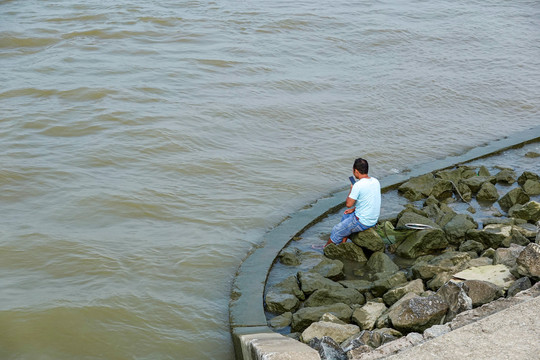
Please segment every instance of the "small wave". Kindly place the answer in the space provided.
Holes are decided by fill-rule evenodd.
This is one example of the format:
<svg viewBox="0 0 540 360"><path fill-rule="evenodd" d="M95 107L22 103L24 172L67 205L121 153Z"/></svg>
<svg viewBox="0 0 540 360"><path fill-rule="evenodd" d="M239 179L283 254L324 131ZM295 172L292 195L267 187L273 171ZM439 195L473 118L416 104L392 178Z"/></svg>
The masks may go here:
<svg viewBox="0 0 540 360"><path fill-rule="evenodd" d="M106 129L105 128L97 125L90 125L86 123L82 123L70 124L72 125L54 126L50 127L40 132L43 135L54 137L75 137L91 135L98 133Z"/></svg>
<svg viewBox="0 0 540 360"><path fill-rule="evenodd" d="M161 33L149 31L112 31L100 29L94 29L92 30L80 31L76 31L72 32L62 35L62 39L73 39L75 38L86 37L104 39L130 39L135 37L148 38L159 38L164 35Z"/></svg>
<svg viewBox="0 0 540 360"><path fill-rule="evenodd" d="M217 59L196 59L197 62L204 65L208 65L212 66L225 68L232 67L236 65L241 64L240 62L223 60Z"/></svg>

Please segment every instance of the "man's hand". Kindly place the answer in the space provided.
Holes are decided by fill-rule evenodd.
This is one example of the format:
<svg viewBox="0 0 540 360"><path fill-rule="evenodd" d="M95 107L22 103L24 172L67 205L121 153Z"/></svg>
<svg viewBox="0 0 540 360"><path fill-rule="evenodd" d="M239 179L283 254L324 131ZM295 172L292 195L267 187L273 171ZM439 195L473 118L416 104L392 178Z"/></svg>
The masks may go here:
<svg viewBox="0 0 540 360"><path fill-rule="evenodd" d="M355 207L347 209L344 211L344 214L349 214L354 212L355 211Z"/></svg>

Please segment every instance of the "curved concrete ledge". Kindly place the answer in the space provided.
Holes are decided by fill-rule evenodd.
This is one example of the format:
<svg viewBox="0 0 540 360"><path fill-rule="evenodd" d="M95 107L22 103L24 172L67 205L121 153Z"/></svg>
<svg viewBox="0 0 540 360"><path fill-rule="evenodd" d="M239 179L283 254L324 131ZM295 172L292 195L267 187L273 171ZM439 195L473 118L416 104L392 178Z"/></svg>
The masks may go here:
<svg viewBox="0 0 540 360"><path fill-rule="evenodd" d="M264 288L268 274L280 251L295 237L327 215L343 208L348 189L333 194L316 202L308 207L293 214L266 234L260 244L249 253L238 269L232 287L229 308L230 325L235 351L236 359L319 359L318 353L306 345L274 332L268 327L264 310ZM517 147L540 140L540 126L528 130L516 133L483 146L476 147L459 156L451 156L441 160L437 160L416 166L409 173L391 175L381 179L381 186L384 192L395 188L410 178L431 172L448 168L466 162L496 154L505 150Z"/></svg>

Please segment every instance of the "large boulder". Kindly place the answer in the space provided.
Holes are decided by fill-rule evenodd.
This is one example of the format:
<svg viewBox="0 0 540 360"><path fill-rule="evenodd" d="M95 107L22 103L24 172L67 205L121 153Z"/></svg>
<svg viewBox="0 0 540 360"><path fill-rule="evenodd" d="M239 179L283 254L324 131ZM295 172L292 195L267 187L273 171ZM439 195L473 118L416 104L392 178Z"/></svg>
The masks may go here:
<svg viewBox="0 0 540 360"><path fill-rule="evenodd" d="M496 249L501 246L501 245L507 238L511 237L512 226L501 224L491 224L486 226L482 229L472 229L467 231L466 235L466 239L475 241L483 244L485 249L490 248Z"/></svg>
<svg viewBox="0 0 540 360"><path fill-rule="evenodd" d="M521 186L522 186L528 181L526 180L540 181L540 176L532 172L528 171L524 171L519 177L517 180L518 184Z"/></svg>
<svg viewBox="0 0 540 360"><path fill-rule="evenodd" d="M520 204L522 205L530 201L530 197L526 194L522 188L518 187L513 189L508 192L502 197L500 198L498 202L502 210L506 212L515 205Z"/></svg>
<svg viewBox="0 0 540 360"><path fill-rule="evenodd" d="M273 328L277 329L286 327L290 325L292 321L292 314L291 312L287 312L277 316L276 316L269 320L269 325Z"/></svg>
<svg viewBox="0 0 540 360"><path fill-rule="evenodd" d="M540 181L538 180L527 180L523 185L522 187L526 194L530 196L535 196L540 194Z"/></svg>
<svg viewBox="0 0 540 360"><path fill-rule="evenodd" d="M524 250L521 252L516 261L519 274L530 277L535 280L540 280L540 245L535 243L531 243L526 246Z"/></svg>
<svg viewBox="0 0 540 360"><path fill-rule="evenodd" d="M373 252L384 251L385 247L384 241L378 233L372 228L353 234L350 238L353 243L365 249L369 250Z"/></svg>
<svg viewBox="0 0 540 360"><path fill-rule="evenodd" d="M347 356L345 352L337 342L329 336L324 336L321 338L316 337L310 340L308 345L312 348L316 350L319 354L321 360L347 360Z"/></svg>
<svg viewBox="0 0 540 360"><path fill-rule="evenodd" d="M340 279L344 277L343 270L344 264L340 260L324 258L309 271L318 273L324 277L336 280L336 279Z"/></svg>
<svg viewBox="0 0 540 360"><path fill-rule="evenodd" d="M314 338L322 339L325 335L331 338L338 343L340 343L346 340L350 337L361 332L358 326L351 324L347 324L343 325L330 322L319 321L311 324L302 332L302 338L303 342L308 343Z"/></svg>
<svg viewBox="0 0 540 360"><path fill-rule="evenodd" d="M448 306L448 310L447 314L445 318L445 322L448 322L454 319L456 315L464 311L472 309L472 300L467 294L466 289L463 283L453 281L449 281L442 286L441 286L437 292L437 295L443 299Z"/></svg>
<svg viewBox="0 0 540 360"><path fill-rule="evenodd" d="M440 251L447 247L448 245L444 231L440 229L430 229L426 230L421 230L413 232L402 242L400 243L396 249L396 254L402 257L412 259L424 255L435 253Z"/></svg>
<svg viewBox="0 0 540 360"><path fill-rule="evenodd" d="M361 293L365 293L371 290L373 286L373 282L366 280L355 279L353 280L342 280L338 282L343 286L347 288L352 288L360 292Z"/></svg>
<svg viewBox="0 0 540 360"><path fill-rule="evenodd" d="M474 252L479 253L484 250L484 246L482 243L472 240L469 240L462 242L459 248L460 253L461 252Z"/></svg>
<svg viewBox="0 0 540 360"><path fill-rule="evenodd" d="M540 203L535 201L531 201L521 205L516 205L509 210L509 215L516 218L525 220L531 223L534 223L540 220Z"/></svg>
<svg viewBox="0 0 540 360"><path fill-rule="evenodd" d="M302 272L298 272L298 277L300 284L302 292L307 295L311 294L317 290L321 289L338 290L344 287L340 284L324 277L318 273L312 272L304 272L300 271Z"/></svg>
<svg viewBox="0 0 540 360"><path fill-rule="evenodd" d="M448 309L448 306L441 297L434 295L426 297L417 297L401 303L399 307L389 315L389 316L394 328L403 332L421 332L435 324L439 324L445 315Z"/></svg>
<svg viewBox="0 0 540 360"><path fill-rule="evenodd" d="M464 282L467 289L467 293L472 301L472 306L477 307L490 302L499 298L503 296L504 292L502 288L490 282L478 280L468 280Z"/></svg>
<svg viewBox="0 0 540 360"><path fill-rule="evenodd" d="M454 188L452 181L448 180L441 179L437 179L435 184L432 189L431 195L429 196L434 196L437 200L441 200L441 201L450 197L452 197Z"/></svg>
<svg viewBox="0 0 540 360"><path fill-rule="evenodd" d="M353 311L348 305L341 303L338 303L327 306L313 307L308 307L302 308L293 314L293 317L291 326L292 332L304 331L311 323L319 321L322 316L326 313L331 313L341 320L347 323L349 322Z"/></svg>
<svg viewBox="0 0 540 360"><path fill-rule="evenodd" d="M499 198L499 194L497 188L493 184L489 182L485 182L481 187L476 196L477 200L482 201L490 202L494 202L498 200Z"/></svg>
<svg viewBox="0 0 540 360"><path fill-rule="evenodd" d="M511 297L514 296L520 292L527 289L531 288L532 284L530 279L529 278L525 276L518 279L514 282L512 284L508 289L507 292L507 297Z"/></svg>
<svg viewBox="0 0 540 360"><path fill-rule="evenodd" d="M350 242L347 242L339 245L331 244L324 248L324 253L328 258L333 259L349 260L357 262L367 262L367 259L361 247L360 247L355 244Z"/></svg>
<svg viewBox="0 0 540 360"><path fill-rule="evenodd" d="M281 314L287 312L294 311L300 304L299 300L294 294L268 291L265 298L267 310L272 313Z"/></svg>
<svg viewBox="0 0 540 360"><path fill-rule="evenodd" d="M472 193L476 194L480 189L485 182L490 182L494 184L496 183L496 178L494 177L482 176L476 176L472 177L469 177L471 178L461 180L462 183L468 186Z"/></svg>
<svg viewBox="0 0 540 360"><path fill-rule="evenodd" d="M335 303L343 303L348 305L359 304L365 304L365 297L361 293L354 289L341 287L341 289L334 289L330 290L326 289L321 289L317 290L310 295L308 299L304 303L304 307L316 307L334 304Z"/></svg>
<svg viewBox="0 0 540 360"><path fill-rule="evenodd" d="M517 176L513 169L505 168L495 175L497 182L509 185L514 183L515 181L516 183Z"/></svg>
<svg viewBox="0 0 540 360"><path fill-rule="evenodd" d="M353 312L352 317L352 321L356 323L360 328L362 330L372 330L374 327L377 320L383 313L387 308L383 303L370 301L360 308L356 308Z"/></svg>
<svg viewBox="0 0 540 360"><path fill-rule="evenodd" d="M478 225L472 217L468 215L464 214L456 214L449 222L444 225L443 229L447 236L448 240L451 244L458 244L462 242L465 237L467 231L473 229L477 229Z"/></svg>
<svg viewBox="0 0 540 360"><path fill-rule="evenodd" d="M380 297L389 290L399 285L407 283L407 277L402 271L391 274L392 273L384 273L376 274L376 279L373 283L373 285L371 289L371 293L376 297Z"/></svg>
<svg viewBox="0 0 540 360"><path fill-rule="evenodd" d="M464 280L478 280L487 281L492 283L506 290L516 279L511 273L509 268L502 264L496 265L489 265L469 268L458 273L454 274L454 278Z"/></svg>
<svg viewBox="0 0 540 360"><path fill-rule="evenodd" d="M300 250L295 248L285 248L280 252L279 257L281 263L285 265L292 266L296 266L300 264L301 262L301 257Z"/></svg>
<svg viewBox="0 0 540 360"><path fill-rule="evenodd" d="M399 268L390 258L390 257L383 252L375 252L370 256L369 260L366 264L368 269L374 273L393 273L398 272Z"/></svg>
<svg viewBox="0 0 540 360"><path fill-rule="evenodd" d="M409 293L413 293L419 295L425 291L423 282L420 278L407 283L393 288L389 290L383 295L383 299L386 305L390 306L394 304L406 294Z"/></svg>
<svg viewBox="0 0 540 360"><path fill-rule="evenodd" d="M525 247L515 244L511 244L509 248L498 248L495 252L493 259L493 265L503 264L510 269L511 273L517 273L517 259Z"/></svg>
<svg viewBox="0 0 540 360"><path fill-rule="evenodd" d="M295 276L289 276L289 277L269 288L266 295L265 300L267 309L269 312L278 314L293 311L300 305L300 300L304 300L305 297L303 292L299 288L298 282Z"/></svg>
<svg viewBox="0 0 540 360"><path fill-rule="evenodd" d="M399 185L398 192L404 197L411 201L415 201L420 200L427 197L431 194L432 189L436 182L433 174L429 173L424 175L412 178L400 186Z"/></svg>
<svg viewBox="0 0 540 360"><path fill-rule="evenodd" d="M414 278L419 278L424 280L428 280L440 273L449 273L453 274L465 269L468 263L472 259L468 253L450 251L428 260L421 260L415 263L411 268Z"/></svg>

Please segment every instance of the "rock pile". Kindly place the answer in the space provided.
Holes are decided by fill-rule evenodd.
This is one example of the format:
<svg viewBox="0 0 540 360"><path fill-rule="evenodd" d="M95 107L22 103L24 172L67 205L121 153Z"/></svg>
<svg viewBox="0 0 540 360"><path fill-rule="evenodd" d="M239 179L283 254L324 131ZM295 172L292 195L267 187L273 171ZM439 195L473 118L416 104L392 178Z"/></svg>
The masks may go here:
<svg viewBox="0 0 540 360"><path fill-rule="evenodd" d="M298 266L304 257L319 257L319 263L309 271L302 271L267 289L265 299L266 311L276 315L268 321L274 329L290 328L290 336L306 343L318 350L323 359L376 359L443 334L456 327L461 314L473 311L500 298L509 298L531 287L540 280L540 246L536 223L540 221L540 203L530 198L540 194L540 176L527 171L519 176L511 169L503 168L493 177L485 167L477 168L461 166L456 168L414 178L399 187L398 192L412 202L393 219L389 219L397 234L403 228L402 235L388 250L379 229L372 229L353 235L346 244L326 246L324 256L283 249L279 261L290 266ZM470 214L456 213L449 204L456 200L470 202L473 198L481 204L496 202L506 216L493 206L493 216L479 224ZM359 279L344 279L344 263L362 264L364 270ZM430 225L426 230L406 230L406 223ZM500 197L495 184L503 184L511 189ZM476 210L471 206L468 211L472 213Z"/></svg>

